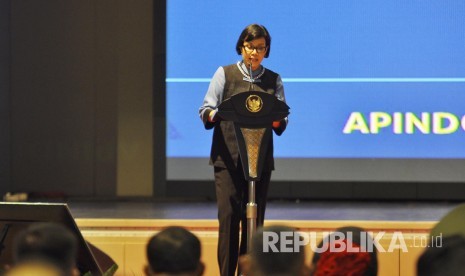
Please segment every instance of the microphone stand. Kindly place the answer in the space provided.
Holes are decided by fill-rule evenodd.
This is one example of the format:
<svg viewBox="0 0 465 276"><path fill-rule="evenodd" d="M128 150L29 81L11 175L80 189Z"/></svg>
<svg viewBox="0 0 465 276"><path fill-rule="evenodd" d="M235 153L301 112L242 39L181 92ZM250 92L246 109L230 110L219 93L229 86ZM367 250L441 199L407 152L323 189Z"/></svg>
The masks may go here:
<svg viewBox="0 0 465 276"><path fill-rule="evenodd" d="M246 205L247 230L247 252L250 252L252 245L252 237L256 231L257 219L257 205L255 201L255 180L248 180L248 202ZM249 80L250 82L249 91L253 91L254 87L254 81L252 73L252 62L250 62L249 71Z"/></svg>

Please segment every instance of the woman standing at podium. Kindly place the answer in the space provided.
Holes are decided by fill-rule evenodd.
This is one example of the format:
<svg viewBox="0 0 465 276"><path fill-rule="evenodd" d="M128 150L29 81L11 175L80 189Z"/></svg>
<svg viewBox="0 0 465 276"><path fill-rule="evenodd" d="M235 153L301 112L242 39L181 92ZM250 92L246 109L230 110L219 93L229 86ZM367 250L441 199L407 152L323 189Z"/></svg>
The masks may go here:
<svg viewBox="0 0 465 276"><path fill-rule="evenodd" d="M265 92L275 95L280 101L285 101L283 85L281 78L278 74L262 66L263 59L269 57L271 46L271 37L266 28L258 24L251 24L244 29L240 35L236 45L237 54L242 56L241 60L236 63L218 68L211 81L202 105L198 111L206 129L214 128L210 160L210 165L214 165L214 172L218 211L219 226L218 259L220 270L222 276L233 276L235 272L239 254L246 254L247 236L246 206L248 199L248 182L245 178L239 156L239 152L235 135L233 123L229 121L223 121L217 114L217 107L223 101L238 93L246 92L251 90ZM274 168L272 135L265 157L263 170L260 180L256 182L257 227L263 225L268 188L271 176L271 172ZM287 124L287 118L280 121L273 122L273 129L277 135L281 135ZM239 243L239 235L240 223L242 228L240 246Z"/></svg>

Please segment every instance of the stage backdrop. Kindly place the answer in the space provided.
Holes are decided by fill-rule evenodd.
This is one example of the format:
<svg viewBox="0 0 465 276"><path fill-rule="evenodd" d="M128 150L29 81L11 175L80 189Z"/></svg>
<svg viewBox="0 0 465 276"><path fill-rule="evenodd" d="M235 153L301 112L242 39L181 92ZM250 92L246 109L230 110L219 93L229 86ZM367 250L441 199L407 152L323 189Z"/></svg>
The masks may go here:
<svg viewBox="0 0 465 276"><path fill-rule="evenodd" d="M212 178L212 170L207 165L211 142L212 131L205 131L198 115L198 108L201 104L211 78L218 66L234 63L241 58L235 52L235 45L242 28L251 23L260 23L267 27L272 37L270 57L264 60L263 65L279 73L283 79L287 103L291 108L288 129L281 137L275 137L275 155L277 159L277 169L273 179L295 181L432 181L459 182L465 180L465 43L464 26L465 2L461 0L432 1L428 0L298 1L197 1L178 0L167 2L167 180L199 180Z"/></svg>

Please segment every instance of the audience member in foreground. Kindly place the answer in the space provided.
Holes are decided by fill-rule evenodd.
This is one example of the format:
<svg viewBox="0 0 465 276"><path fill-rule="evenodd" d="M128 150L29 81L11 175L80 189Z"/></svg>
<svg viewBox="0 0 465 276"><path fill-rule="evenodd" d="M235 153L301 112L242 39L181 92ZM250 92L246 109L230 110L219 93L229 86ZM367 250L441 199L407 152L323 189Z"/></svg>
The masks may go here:
<svg viewBox="0 0 465 276"><path fill-rule="evenodd" d="M375 246L367 246L367 241L373 242L372 238L367 232L360 228L348 226L340 228L328 236L324 238L317 248L323 252L315 252L312 261L312 276L337 276L341 275L362 276L373 276L377 275L377 254Z"/></svg>
<svg viewBox="0 0 465 276"><path fill-rule="evenodd" d="M18 235L15 239L13 251L15 266L25 263L33 263L37 264L42 263L53 265L61 269L64 275L81 275L76 267L77 253L77 239L70 230L62 225L54 223L34 223Z"/></svg>
<svg viewBox="0 0 465 276"><path fill-rule="evenodd" d="M309 267L305 265L305 250L304 246L294 244L296 240L303 241L301 234L291 227L276 225L278 226L269 226L258 229L252 240L252 247L249 253L240 257L239 264L243 275L250 276L298 276L309 275ZM280 244L284 242L286 244Z"/></svg>
<svg viewBox="0 0 465 276"><path fill-rule="evenodd" d="M434 245L426 248L426 249L420 257L417 263L417 276L448 276L465 275L465 237L458 235L452 235L444 238L439 246Z"/></svg>
<svg viewBox="0 0 465 276"><path fill-rule="evenodd" d="M204 265L201 261L201 246L200 241L196 236L186 229L182 227L173 226L165 229L152 237L147 244L147 257L149 265L145 269L146 275L155 276L168 276L172 275L183 276L198 276L203 275L204 269Z"/></svg>
<svg viewBox="0 0 465 276"><path fill-rule="evenodd" d="M447 213L433 228L430 232L430 236L428 240L428 244L424 251L418 260L417 265L417 276L440 276L465 275L465 203L457 206Z"/></svg>

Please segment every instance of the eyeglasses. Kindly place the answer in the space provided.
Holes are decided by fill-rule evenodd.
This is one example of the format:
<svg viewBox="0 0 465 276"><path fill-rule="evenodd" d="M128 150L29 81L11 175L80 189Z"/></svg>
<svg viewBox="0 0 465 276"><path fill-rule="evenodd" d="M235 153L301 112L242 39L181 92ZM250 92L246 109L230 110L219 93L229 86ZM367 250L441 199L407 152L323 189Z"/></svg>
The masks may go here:
<svg viewBox="0 0 465 276"><path fill-rule="evenodd" d="M248 53L250 54L251 53L255 50L258 53L263 53L265 52L267 48L266 46L258 47L254 47L250 45L243 45L244 50Z"/></svg>

